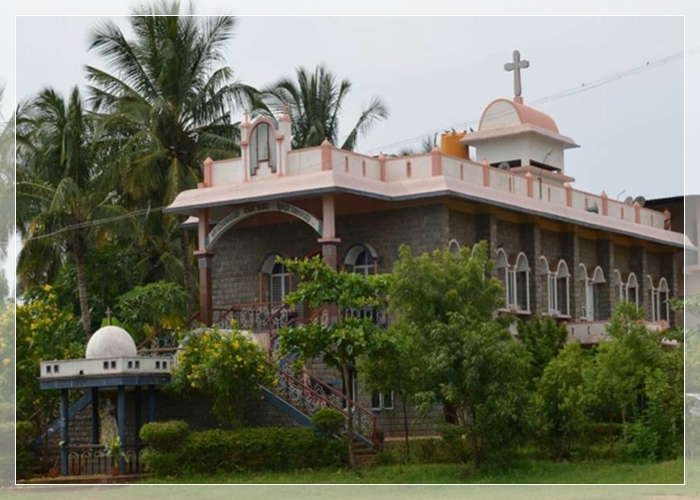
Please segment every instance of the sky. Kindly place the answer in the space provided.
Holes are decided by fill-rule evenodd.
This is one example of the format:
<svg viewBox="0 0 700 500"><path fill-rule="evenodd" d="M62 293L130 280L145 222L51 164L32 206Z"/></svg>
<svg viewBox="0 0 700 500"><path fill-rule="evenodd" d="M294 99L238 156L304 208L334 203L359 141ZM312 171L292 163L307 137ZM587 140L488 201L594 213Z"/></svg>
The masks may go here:
<svg viewBox="0 0 700 500"><path fill-rule="evenodd" d="M368 153L391 152L403 146L416 146L423 137L452 128L477 127L480 114L491 100L513 96L513 75L502 68L517 48L531 66L522 73L524 103L537 102L536 108L552 116L561 131L582 146L566 152L566 173L576 178L576 188L598 193L605 190L611 198L643 195L647 199L680 195L684 192L684 159L700 156L700 144L695 140L684 141L684 137L700 137L697 93L683 91L700 85L700 49L700 32L683 29L695 13L686 16L616 17L305 17L240 17L236 36L227 49L226 60L243 83L262 88L283 76L292 76L298 65L310 68L322 63L339 76L354 82L341 116L341 136L351 128L364 105L375 95L385 99L390 111L389 119L376 125L355 149ZM93 3L74 1L60 4L63 17L16 17L16 82L5 76L8 92L21 100L49 85L66 94L73 85L84 85L85 64L106 68L106 63L88 49L88 36L100 17L74 17L66 15L72 12L102 14ZM250 4L212 0L197 2L197 14L244 13L251 10ZM650 69L546 103L543 99L569 89L585 90L600 79L622 75L635 68L645 68L649 62ZM114 20L128 32L128 19L117 14L128 13L135 2L116 0L110 3ZM57 12L56 4L40 1L14 8L16 13L39 14ZM688 167L685 172L686 192L700 192L700 169ZM636 12L661 12L662 2L618 2L622 9L634 5ZM269 0L254 3L257 13L290 13L289 3L280 3L277 11ZM467 11L445 1L431 1L432 13ZM328 3L309 1L295 13L325 13ZM555 2L542 1L530 13L561 11ZM403 12L421 12L427 2L401 3ZM589 13L602 12L604 2L592 1L586 4ZM370 2L358 1L351 7L367 14ZM1 19L0 40L14 30ZM12 104L7 98L2 104L3 117L11 114ZM664 64L653 64L684 52L688 55ZM397 2L389 1L372 10L391 7L397 12ZM494 12L506 1L500 0L489 4ZM0 58L0 69L7 66L4 53ZM499 12L519 12L516 7Z"/></svg>

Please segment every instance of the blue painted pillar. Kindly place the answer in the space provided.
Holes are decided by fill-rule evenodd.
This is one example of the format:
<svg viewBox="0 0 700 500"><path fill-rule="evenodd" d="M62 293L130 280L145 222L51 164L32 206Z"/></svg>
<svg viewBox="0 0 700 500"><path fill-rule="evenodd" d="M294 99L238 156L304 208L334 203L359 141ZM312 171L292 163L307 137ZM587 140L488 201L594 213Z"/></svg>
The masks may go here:
<svg viewBox="0 0 700 500"><path fill-rule="evenodd" d="M148 385L149 397L149 422L153 422L156 421L156 400L155 385Z"/></svg>
<svg viewBox="0 0 700 500"><path fill-rule="evenodd" d="M142 393L141 386L136 386L134 391L135 399L135 421L135 441L137 445L140 443L140 438L139 434L142 423Z"/></svg>
<svg viewBox="0 0 700 500"><path fill-rule="evenodd" d="M96 386L91 389L91 398L92 420L92 444L99 444L100 439L99 428L99 390Z"/></svg>
<svg viewBox="0 0 700 500"><path fill-rule="evenodd" d="M121 451L126 452L126 409L125 386L121 385L118 388L117 413L119 439L121 443ZM126 463L123 457L119 457L119 462L120 474L126 474Z"/></svg>
<svg viewBox="0 0 700 500"><path fill-rule="evenodd" d="M69 405L68 394L68 389L61 389L60 400L60 405L61 415L60 419L61 437L62 444L60 453L61 465L61 473L64 477L68 475L68 453L69 435L68 430L69 420L68 413Z"/></svg>

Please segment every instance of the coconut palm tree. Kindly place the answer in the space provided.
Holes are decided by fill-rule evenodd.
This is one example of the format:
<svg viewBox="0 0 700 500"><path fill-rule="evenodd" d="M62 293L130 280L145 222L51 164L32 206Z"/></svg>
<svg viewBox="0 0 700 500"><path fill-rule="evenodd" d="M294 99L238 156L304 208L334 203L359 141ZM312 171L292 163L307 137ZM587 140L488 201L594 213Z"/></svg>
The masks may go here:
<svg viewBox="0 0 700 500"><path fill-rule="evenodd" d="M255 90L237 81L231 68L223 64L225 50L234 36L237 20L230 16L206 17L191 17L180 14L180 4L163 1L155 5L137 8L129 21L134 36L129 39L113 21L103 21L95 27L90 38L90 49L104 58L107 69L87 66L90 97L94 110L102 115L104 124L112 136L110 163L116 167L113 171L121 191L132 206L156 208L169 205L180 191L196 187L201 176L201 165L207 156L215 159L236 156L239 152L239 126L232 122L232 113L241 105L255 99ZM185 288L190 291L190 262L192 258L186 232L170 221L174 216L154 210L149 218L147 239L152 236L180 245ZM156 262L159 258L154 248L151 258Z"/></svg>
<svg viewBox="0 0 700 500"><path fill-rule="evenodd" d="M91 314L88 304L86 258L93 245L114 243L116 237L133 232L135 222L117 202L116 194L109 186L101 170L100 133L92 116L85 111L79 90L74 87L67 101L53 89L46 89L18 112L17 127L18 166L17 171L17 230L25 237L18 264L18 277L24 286L29 287L52 281L66 258L72 259L77 271L77 276L81 321L87 340L91 334Z"/></svg>
<svg viewBox="0 0 700 500"><path fill-rule="evenodd" d="M321 64L312 73L300 66L296 71L296 80L282 78L262 91L262 99L271 113L278 114L286 111L292 119L292 147L296 149L320 145L326 139L335 144L339 143L340 119L343 103L353 85L347 78L338 82L334 74ZM388 109L383 100L376 96L371 98L369 105L363 109L355 125L345 139L341 147L347 150L353 150L359 138L367 133L375 123L388 117Z"/></svg>

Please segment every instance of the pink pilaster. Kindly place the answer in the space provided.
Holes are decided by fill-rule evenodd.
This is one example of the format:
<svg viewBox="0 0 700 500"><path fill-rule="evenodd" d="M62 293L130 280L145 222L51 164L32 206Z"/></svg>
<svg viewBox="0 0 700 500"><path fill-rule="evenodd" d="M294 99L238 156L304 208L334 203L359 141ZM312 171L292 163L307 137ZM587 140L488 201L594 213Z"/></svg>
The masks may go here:
<svg viewBox="0 0 700 500"><path fill-rule="evenodd" d="M323 222L323 237L318 240L322 247L322 254L325 262L334 269L338 269L337 246L341 240L335 237L335 220L334 195L330 194L325 194L322 198Z"/></svg>
<svg viewBox="0 0 700 500"><path fill-rule="evenodd" d="M249 182L249 161L248 157L249 141L245 140L241 142L241 151L242 159L244 170L244 182Z"/></svg>
<svg viewBox="0 0 700 500"><path fill-rule="evenodd" d="M567 182L563 184L566 191L566 203L568 207L572 207L573 203L573 198L572 187L570 183Z"/></svg>
<svg viewBox="0 0 700 500"><path fill-rule="evenodd" d="M602 205L602 215L608 216L609 205L609 202L608 197L605 191L603 191L601 195Z"/></svg>
<svg viewBox="0 0 700 500"><path fill-rule="evenodd" d="M671 230L672 222L672 214L666 207L663 213L664 217L664 229L669 230Z"/></svg>
<svg viewBox="0 0 700 500"><path fill-rule="evenodd" d="M380 180L382 181L386 181L386 159L382 152L379 156L380 172Z"/></svg>
<svg viewBox="0 0 700 500"><path fill-rule="evenodd" d="M322 161L322 170L326 171L328 170L332 170L332 145L326 138L321 145Z"/></svg>
<svg viewBox="0 0 700 500"><path fill-rule="evenodd" d="M528 171L525 175L527 186L527 196L531 198L535 197L534 196L534 180L533 175L529 172Z"/></svg>
<svg viewBox="0 0 700 500"><path fill-rule="evenodd" d="M208 156L203 163L203 167L204 187L210 187L213 185L212 180L212 170L214 161Z"/></svg>
<svg viewBox="0 0 700 500"><path fill-rule="evenodd" d="M490 187L490 176L491 168L486 158L484 158L481 164L483 172L483 185L486 187Z"/></svg>
<svg viewBox="0 0 700 500"><path fill-rule="evenodd" d="M635 201L633 205L634 206L635 214L635 222L637 223L641 223L641 205L637 202Z"/></svg>
<svg viewBox="0 0 700 500"><path fill-rule="evenodd" d="M277 159L278 177L284 177L284 161L282 148L282 144L284 139L283 135L279 134L275 136L277 145Z"/></svg>
<svg viewBox="0 0 700 500"><path fill-rule="evenodd" d="M198 218L198 249L195 253L198 261L200 284L200 321L208 326L212 324L212 264L214 253L206 248L206 241L210 231L209 210L205 208L199 211Z"/></svg>
<svg viewBox="0 0 700 500"><path fill-rule="evenodd" d="M431 154L432 176L442 176L442 157L439 148L436 146L432 149Z"/></svg>

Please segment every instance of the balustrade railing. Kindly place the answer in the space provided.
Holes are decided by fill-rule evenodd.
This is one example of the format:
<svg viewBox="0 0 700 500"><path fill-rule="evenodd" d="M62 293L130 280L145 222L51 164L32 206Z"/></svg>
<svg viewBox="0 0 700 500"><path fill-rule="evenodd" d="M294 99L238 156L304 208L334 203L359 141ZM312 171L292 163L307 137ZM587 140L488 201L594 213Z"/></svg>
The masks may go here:
<svg viewBox="0 0 700 500"><path fill-rule="evenodd" d="M222 329L230 329L232 321L235 321L240 329L256 332L267 332L272 333L282 327L289 321L290 311L287 305L282 302L261 302L263 303L236 304L226 309L214 309L215 319L213 324Z"/></svg>
<svg viewBox="0 0 700 500"><path fill-rule="evenodd" d="M333 408L347 415L348 407L350 406L353 420L353 432L357 435L361 436L372 445L375 451L379 449L376 416L369 410L359 405L353 401L349 406L347 397L341 392L331 386L304 368L297 373L289 363L283 363L278 366L278 382L275 388L276 394L306 415L310 417L318 411L324 408ZM348 432L346 427L343 432Z"/></svg>
<svg viewBox="0 0 700 500"><path fill-rule="evenodd" d="M97 444L91 445L69 445L66 447L68 452L68 471L69 475L77 476L86 475L111 474L113 459L106 451L103 445ZM144 472L142 456L146 446L142 444L136 445L127 445L124 452L126 469L125 474L138 474Z"/></svg>

